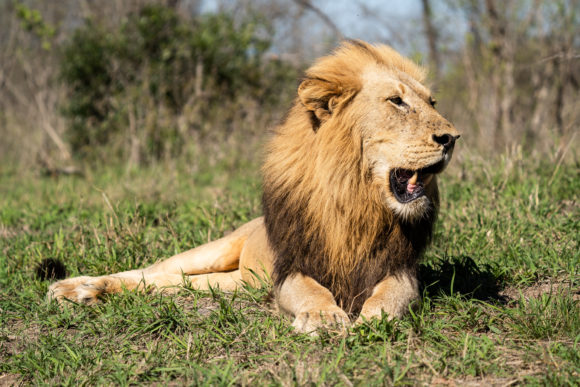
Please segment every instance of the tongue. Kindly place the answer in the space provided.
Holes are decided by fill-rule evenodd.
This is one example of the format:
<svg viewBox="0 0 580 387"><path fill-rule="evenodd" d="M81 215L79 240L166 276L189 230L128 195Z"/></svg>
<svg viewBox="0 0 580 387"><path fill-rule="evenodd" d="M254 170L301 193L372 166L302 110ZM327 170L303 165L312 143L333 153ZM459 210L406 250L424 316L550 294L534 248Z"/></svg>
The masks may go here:
<svg viewBox="0 0 580 387"><path fill-rule="evenodd" d="M418 178L418 172L415 172L411 178L409 180L406 188L408 193L413 193L418 187L417 183L416 185Z"/></svg>

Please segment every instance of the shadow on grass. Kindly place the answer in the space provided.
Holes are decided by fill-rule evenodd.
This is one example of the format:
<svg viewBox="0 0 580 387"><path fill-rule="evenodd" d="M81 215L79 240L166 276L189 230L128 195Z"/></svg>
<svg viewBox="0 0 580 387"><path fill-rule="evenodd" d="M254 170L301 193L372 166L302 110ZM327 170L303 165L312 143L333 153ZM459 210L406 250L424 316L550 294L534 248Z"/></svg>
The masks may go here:
<svg viewBox="0 0 580 387"><path fill-rule="evenodd" d="M419 276L421 283L421 294L427 294L433 296L458 294L465 297L485 301L493 301L506 302L507 298L498 293L503 289L503 276L499 274L500 270L496 267L488 264L477 264L470 256L460 256L458 257L449 257L439 261L421 264L419 268Z"/></svg>

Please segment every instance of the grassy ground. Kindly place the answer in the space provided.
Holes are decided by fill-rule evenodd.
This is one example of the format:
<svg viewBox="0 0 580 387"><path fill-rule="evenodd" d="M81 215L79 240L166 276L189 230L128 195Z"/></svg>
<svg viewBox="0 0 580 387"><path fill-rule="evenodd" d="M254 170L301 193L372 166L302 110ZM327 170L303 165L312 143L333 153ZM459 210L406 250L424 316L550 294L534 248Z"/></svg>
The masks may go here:
<svg viewBox="0 0 580 387"><path fill-rule="evenodd" d="M418 311L399 321L375 321L353 328L347 338L323 333L318 337L293 334L288 320L277 315L264 300L268 290L251 290L233 294L197 292L187 288L173 296L127 293L113 296L99 306L68 305L60 309L44 300L48 282L35 279L35 267L44 257L64 260L69 275L98 275L142 266L215 238L260 214L259 177L252 166L240 166L230 174L191 173L185 170L152 169L133 173L102 171L80 177L49 178L5 172L0 179L0 384L105 384L178 383L217 385L246 384L379 384L502 385L521 384L576 385L580 382L580 310L579 306L580 266L580 179L577 165L565 164L556 169L553 164L503 158L493 162L473 158L455 164L441 180L443 204L435 238L422 263L423 297Z"/></svg>

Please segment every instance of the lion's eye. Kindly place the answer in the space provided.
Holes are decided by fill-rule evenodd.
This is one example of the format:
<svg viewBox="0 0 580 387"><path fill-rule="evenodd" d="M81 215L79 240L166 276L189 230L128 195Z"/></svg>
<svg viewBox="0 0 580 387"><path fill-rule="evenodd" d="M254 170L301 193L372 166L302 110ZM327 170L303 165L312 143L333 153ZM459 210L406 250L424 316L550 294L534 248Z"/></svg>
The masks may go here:
<svg viewBox="0 0 580 387"><path fill-rule="evenodd" d="M398 106L404 106L406 105L404 101L403 101L401 97L397 96L395 96L387 98L387 100Z"/></svg>

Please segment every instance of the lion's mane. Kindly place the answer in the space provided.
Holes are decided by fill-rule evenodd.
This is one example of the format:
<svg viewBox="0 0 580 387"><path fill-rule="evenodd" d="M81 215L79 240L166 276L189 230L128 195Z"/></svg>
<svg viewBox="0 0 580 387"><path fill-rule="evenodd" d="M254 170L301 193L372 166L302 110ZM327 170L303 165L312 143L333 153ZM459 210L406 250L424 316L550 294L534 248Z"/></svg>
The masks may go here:
<svg viewBox="0 0 580 387"><path fill-rule="evenodd" d="M299 95L283 124L278 127L267 145L263 174L263 207L269 244L275 253L273 279L276 286L280 286L288 276L297 273L308 275L330 290L341 308L354 315L358 314L364 302L371 294L373 287L389 273L405 271L415 272L418 259L430 237L438 203L438 194L435 188L432 200L434 208L418 221L409 223L397 217L385 204L381 187L376 186L364 157L361 136L348 105L362 87L361 72L367 64L379 64L390 70L404 73L420 82L424 79L424 70L386 46L376 46L357 41L352 41L344 44L331 55L321 58L309 69L299 88Z"/></svg>

